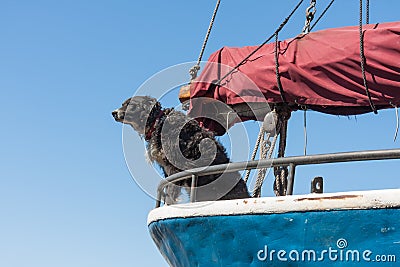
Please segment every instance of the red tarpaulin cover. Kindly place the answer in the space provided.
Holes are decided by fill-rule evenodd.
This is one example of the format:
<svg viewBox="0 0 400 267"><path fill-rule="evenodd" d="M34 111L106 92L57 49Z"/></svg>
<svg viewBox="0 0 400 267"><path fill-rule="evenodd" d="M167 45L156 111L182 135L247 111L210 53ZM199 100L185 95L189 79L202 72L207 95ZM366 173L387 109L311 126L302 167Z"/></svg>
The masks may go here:
<svg viewBox="0 0 400 267"><path fill-rule="evenodd" d="M342 28L329 29L298 36L292 39L279 42L279 69L284 97L287 103L295 107L305 106L309 109L331 114L346 115L353 115L372 111L369 102L364 85L360 64L360 44L358 27L346 27ZM218 80L226 74L254 50L258 46L251 46L239 48L224 47L211 55L200 76L192 83L190 94L192 105L190 113L195 116L201 116L201 108L193 106L193 99L200 97L209 97L231 105L247 102L258 102L279 103L283 102L277 83L275 64L275 42L265 45L252 56L234 72L221 82L221 86L213 86L210 82ZM366 60L365 70L370 94L373 102L377 109L387 108L400 105L400 22L364 25L364 52Z"/></svg>

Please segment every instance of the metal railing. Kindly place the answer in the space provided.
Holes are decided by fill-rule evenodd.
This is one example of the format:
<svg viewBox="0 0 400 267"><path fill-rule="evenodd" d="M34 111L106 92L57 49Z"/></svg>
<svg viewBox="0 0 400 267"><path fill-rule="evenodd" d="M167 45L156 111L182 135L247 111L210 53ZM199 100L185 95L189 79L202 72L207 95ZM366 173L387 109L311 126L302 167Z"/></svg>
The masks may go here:
<svg viewBox="0 0 400 267"><path fill-rule="evenodd" d="M302 165L325 164L330 163L351 162L362 161L381 160L400 159L400 149L388 149L386 150L378 150L362 151L322 154L303 156L298 156L250 161L224 164L198 168L193 169L180 172L170 176L160 182L157 191L157 197L156 208L160 207L162 198L164 197L164 188L170 183L175 183L187 179L192 179L190 194L190 201L195 202L195 186L198 176L202 176L216 174L224 172L234 172L243 170L265 168L280 166L289 166L287 195L291 195L293 191L295 171L296 167Z"/></svg>

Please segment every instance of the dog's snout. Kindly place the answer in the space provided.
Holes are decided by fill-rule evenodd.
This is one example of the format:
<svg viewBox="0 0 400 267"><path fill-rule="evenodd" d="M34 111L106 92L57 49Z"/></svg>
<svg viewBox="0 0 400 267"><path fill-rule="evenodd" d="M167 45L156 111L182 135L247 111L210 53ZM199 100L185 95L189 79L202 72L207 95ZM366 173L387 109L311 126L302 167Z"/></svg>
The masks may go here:
<svg viewBox="0 0 400 267"><path fill-rule="evenodd" d="M112 115L115 120L122 119L124 118L121 118L121 115L119 111L117 110L119 109L112 111Z"/></svg>
<svg viewBox="0 0 400 267"><path fill-rule="evenodd" d="M115 119L117 117L118 113L118 112L119 111L116 110L112 111L112 115Z"/></svg>

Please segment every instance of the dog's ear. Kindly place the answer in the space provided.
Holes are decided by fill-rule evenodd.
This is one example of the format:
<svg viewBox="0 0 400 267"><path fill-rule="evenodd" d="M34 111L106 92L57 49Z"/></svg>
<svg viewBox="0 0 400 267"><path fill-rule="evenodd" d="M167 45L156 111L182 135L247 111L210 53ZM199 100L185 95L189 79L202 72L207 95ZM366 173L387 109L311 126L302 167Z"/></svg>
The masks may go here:
<svg viewBox="0 0 400 267"><path fill-rule="evenodd" d="M126 99L122 104L122 107L127 106L128 106L131 101L132 98L130 98Z"/></svg>

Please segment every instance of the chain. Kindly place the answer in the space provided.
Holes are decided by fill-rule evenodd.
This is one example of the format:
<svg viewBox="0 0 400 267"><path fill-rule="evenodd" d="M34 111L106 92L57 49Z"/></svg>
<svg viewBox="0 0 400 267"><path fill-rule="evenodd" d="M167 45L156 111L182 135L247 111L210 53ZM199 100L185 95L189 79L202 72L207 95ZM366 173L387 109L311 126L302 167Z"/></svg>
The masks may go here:
<svg viewBox="0 0 400 267"><path fill-rule="evenodd" d="M316 0L311 0L310 5L306 10L306 16L305 25L302 32L306 34L310 32L310 24L313 19L316 12Z"/></svg>

